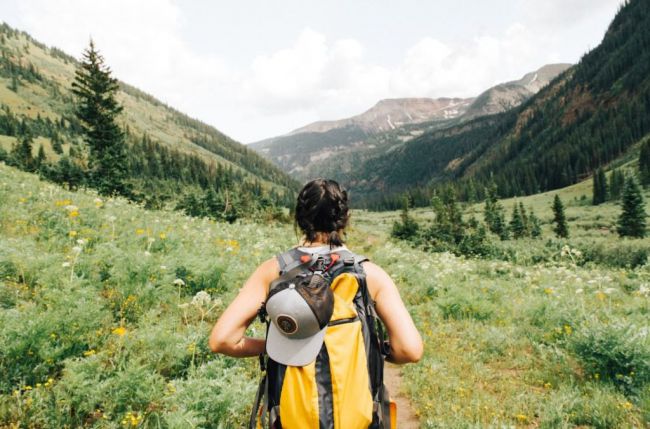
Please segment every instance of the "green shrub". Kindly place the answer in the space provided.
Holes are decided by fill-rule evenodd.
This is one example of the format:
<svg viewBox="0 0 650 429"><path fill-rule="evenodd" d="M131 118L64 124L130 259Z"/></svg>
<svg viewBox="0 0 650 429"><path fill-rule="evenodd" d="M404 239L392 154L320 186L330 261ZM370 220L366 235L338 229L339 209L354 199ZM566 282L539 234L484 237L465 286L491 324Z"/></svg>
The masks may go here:
<svg viewBox="0 0 650 429"><path fill-rule="evenodd" d="M621 322L606 324L598 322L593 322L584 325L571 337L570 348L578 358L587 376L592 379L611 383L626 394L638 394L650 381L650 344L647 329L641 329L636 326Z"/></svg>

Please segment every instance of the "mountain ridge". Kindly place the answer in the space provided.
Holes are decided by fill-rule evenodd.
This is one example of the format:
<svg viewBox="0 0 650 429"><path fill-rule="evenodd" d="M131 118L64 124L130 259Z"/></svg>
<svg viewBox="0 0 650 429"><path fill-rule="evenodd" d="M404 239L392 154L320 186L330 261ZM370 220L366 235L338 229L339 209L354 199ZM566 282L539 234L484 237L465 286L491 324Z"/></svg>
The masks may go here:
<svg viewBox="0 0 650 429"><path fill-rule="evenodd" d="M383 99L361 114L339 120L314 122L284 135L264 140L248 145L277 165L284 171L301 180L306 180L313 176L330 176L342 178L356 164L368 158L392 151L429 130L444 128L482 116L495 113L519 104L527 99L559 73L567 69L569 64L547 64L534 71L526 74L520 79L499 84L488 89L475 98L409 98Z"/></svg>

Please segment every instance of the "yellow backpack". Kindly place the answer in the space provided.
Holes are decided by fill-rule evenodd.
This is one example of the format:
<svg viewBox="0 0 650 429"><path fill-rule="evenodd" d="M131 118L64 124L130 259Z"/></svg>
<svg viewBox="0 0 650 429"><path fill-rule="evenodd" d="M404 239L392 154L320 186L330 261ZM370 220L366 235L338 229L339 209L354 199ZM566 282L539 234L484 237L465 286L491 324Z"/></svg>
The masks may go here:
<svg viewBox="0 0 650 429"><path fill-rule="evenodd" d="M334 295L334 310L326 331L323 345L315 361L305 366L289 366L276 362L266 355L260 356L260 364L263 372L249 423L249 428L290 429L344 429L379 428L386 429L395 427L395 405L391 404L387 390L383 382L383 371L386 347L383 327L377 315L366 284L365 273L360 263L369 259L345 249L336 250L331 253L311 255L295 248L278 255L281 275L292 274L302 270L306 273L317 264L324 266L331 282L330 287ZM264 304L260 310L260 318L267 323L267 334L269 322Z"/></svg>

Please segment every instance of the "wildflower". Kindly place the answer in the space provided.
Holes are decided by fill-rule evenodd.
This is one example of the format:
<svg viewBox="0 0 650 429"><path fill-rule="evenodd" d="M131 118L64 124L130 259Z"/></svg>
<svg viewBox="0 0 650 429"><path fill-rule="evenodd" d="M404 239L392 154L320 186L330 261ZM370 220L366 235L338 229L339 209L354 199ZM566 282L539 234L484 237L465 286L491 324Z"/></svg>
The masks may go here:
<svg viewBox="0 0 650 429"><path fill-rule="evenodd" d="M82 252L82 248L79 246L74 246L72 249L73 252L78 254Z"/></svg>
<svg viewBox="0 0 650 429"><path fill-rule="evenodd" d="M144 251L144 256L148 256L147 257L151 256L151 253L148 251Z"/></svg>
<svg viewBox="0 0 650 429"><path fill-rule="evenodd" d="M68 266L69 268L71 264L69 263L71 262L66 262L68 261L62 263L62 267L67 268Z"/></svg>
<svg viewBox="0 0 650 429"><path fill-rule="evenodd" d="M550 295L554 293L554 290L552 288L548 287L544 289L544 293L548 295Z"/></svg>
<svg viewBox="0 0 650 429"><path fill-rule="evenodd" d="M633 404L628 401L627 401L623 403L622 406L625 410L631 410L633 408Z"/></svg>
<svg viewBox="0 0 650 429"><path fill-rule="evenodd" d="M174 280L173 283L176 286L185 286L185 281L179 278L178 278Z"/></svg>
<svg viewBox="0 0 650 429"><path fill-rule="evenodd" d="M143 235L145 232L146 231L142 228L137 228L135 231L136 235Z"/></svg>
<svg viewBox="0 0 650 429"><path fill-rule="evenodd" d="M107 216L107 220L112 223L117 219L116 216L110 215L111 216Z"/></svg>
<svg viewBox="0 0 650 429"><path fill-rule="evenodd" d="M583 293L583 289L582 288L578 288L580 289L577 289L575 293L577 294L581 294Z"/></svg>
<svg viewBox="0 0 650 429"><path fill-rule="evenodd" d="M167 268L167 266L163 265L161 265L160 268L162 270L166 270Z"/></svg>
<svg viewBox="0 0 650 429"><path fill-rule="evenodd" d="M163 232L162 232L159 234L159 238L162 240L166 239L166 234Z"/></svg>
<svg viewBox="0 0 650 429"><path fill-rule="evenodd" d="M202 290L197 293L193 298L191 304L197 306L206 306L210 304L211 302L211 297L207 292Z"/></svg>
<svg viewBox="0 0 650 429"><path fill-rule="evenodd" d="M71 230L72 231L69 231L68 235L70 236L68 237L73 237L77 236L77 231L73 230Z"/></svg>
<svg viewBox="0 0 650 429"><path fill-rule="evenodd" d="M615 288L607 288L602 292L604 293L608 295L609 295L617 291L617 289Z"/></svg>
<svg viewBox="0 0 650 429"><path fill-rule="evenodd" d="M522 423L526 423L528 422L528 418L526 415L522 414L518 414L515 416L518 422Z"/></svg>
<svg viewBox="0 0 650 429"><path fill-rule="evenodd" d="M596 294L596 298L600 301L602 301L606 298L606 294L601 291L597 291Z"/></svg>
<svg viewBox="0 0 650 429"><path fill-rule="evenodd" d="M153 237L149 237L147 241L150 243L151 243L155 242L155 238Z"/></svg>
<svg viewBox="0 0 650 429"><path fill-rule="evenodd" d="M83 355L87 357L92 356L96 354L96 351L94 349L90 349L92 350L84 351Z"/></svg>
<svg viewBox="0 0 650 429"><path fill-rule="evenodd" d="M86 241L83 239L79 239L76 241L79 246L82 246L86 244Z"/></svg>
<svg viewBox="0 0 650 429"><path fill-rule="evenodd" d="M75 211L71 211L69 212L69 216L70 218L74 218L79 216L79 213L76 209Z"/></svg>
<svg viewBox="0 0 650 429"><path fill-rule="evenodd" d="M116 335L121 336L125 335L126 331L126 328L123 327L123 325L112 330L112 333Z"/></svg>
<svg viewBox="0 0 650 429"><path fill-rule="evenodd" d="M103 204L103 200L100 198L95 198L94 201L96 207L98 208L102 206Z"/></svg>

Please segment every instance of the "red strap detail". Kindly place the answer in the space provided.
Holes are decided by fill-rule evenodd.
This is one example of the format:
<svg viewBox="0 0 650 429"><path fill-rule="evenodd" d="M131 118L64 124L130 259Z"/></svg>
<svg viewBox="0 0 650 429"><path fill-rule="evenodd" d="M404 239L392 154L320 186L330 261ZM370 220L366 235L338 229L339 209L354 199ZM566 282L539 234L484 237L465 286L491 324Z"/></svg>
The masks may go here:
<svg viewBox="0 0 650 429"><path fill-rule="evenodd" d="M309 255L303 255L300 257L300 261L303 263L305 263L311 260L311 256Z"/></svg>
<svg viewBox="0 0 650 429"><path fill-rule="evenodd" d="M334 262L337 262L335 261L339 260L340 257L341 256L335 253L333 253L329 256L331 256L331 260Z"/></svg>

